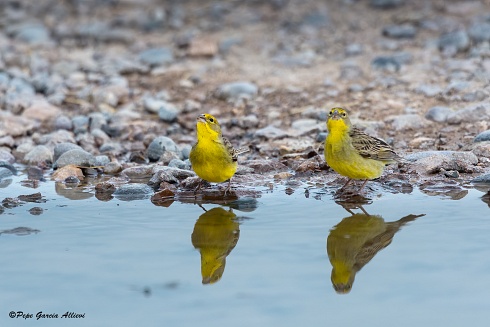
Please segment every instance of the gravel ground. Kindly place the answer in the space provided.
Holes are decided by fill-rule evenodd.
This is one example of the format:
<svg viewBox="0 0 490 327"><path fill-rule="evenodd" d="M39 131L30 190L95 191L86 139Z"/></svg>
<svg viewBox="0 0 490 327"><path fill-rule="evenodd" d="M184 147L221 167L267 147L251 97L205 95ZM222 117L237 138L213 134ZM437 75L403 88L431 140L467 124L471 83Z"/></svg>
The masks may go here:
<svg viewBox="0 0 490 327"><path fill-rule="evenodd" d="M208 112L219 118L225 136L236 146L249 146L251 151L240 158L240 167L233 181L246 185L262 185L268 179L297 188L304 183L335 188L345 181L327 167L323 158L323 141L326 135L325 116L331 107L340 106L349 110L354 124L387 141L406 159L404 163L388 168L380 183L369 183L368 194L377 191L410 192L415 186L428 194L445 194L457 199L476 177L475 183L490 182L490 160L490 1L356 0L185 1L127 0L10 1L2 3L0 20L0 181L17 172L14 163L26 165L30 185L47 176L61 183L94 182L87 177L99 176L108 181L96 185L98 194L144 194L159 190L159 198L172 197L196 185L197 179L189 166L188 155L195 138L195 120L200 113ZM126 186L129 181L145 181L139 186Z"/></svg>

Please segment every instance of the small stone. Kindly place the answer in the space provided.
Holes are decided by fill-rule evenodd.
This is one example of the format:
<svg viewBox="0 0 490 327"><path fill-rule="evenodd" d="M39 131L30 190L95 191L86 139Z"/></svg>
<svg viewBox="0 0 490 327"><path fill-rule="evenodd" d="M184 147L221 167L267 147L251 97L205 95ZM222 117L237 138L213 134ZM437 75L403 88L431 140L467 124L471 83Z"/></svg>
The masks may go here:
<svg viewBox="0 0 490 327"><path fill-rule="evenodd" d="M35 45L48 43L50 40L50 33L48 29L42 24L36 22L36 23L27 22L19 25L9 26L7 33L13 36L18 40L31 44Z"/></svg>
<svg viewBox="0 0 490 327"><path fill-rule="evenodd" d="M392 72L396 72L400 70L401 66L400 64L394 57L390 56L378 56L371 62L371 66L375 69L380 70Z"/></svg>
<svg viewBox="0 0 490 327"><path fill-rule="evenodd" d="M416 114L405 114L391 117L386 120L386 122L390 122L396 131L407 130L414 130L422 128L428 125L428 122L422 119L423 118Z"/></svg>
<svg viewBox="0 0 490 327"><path fill-rule="evenodd" d="M169 151L165 151L162 155L158 161L162 163L164 165L168 165L172 160L179 159L179 155L177 153Z"/></svg>
<svg viewBox="0 0 490 327"><path fill-rule="evenodd" d="M79 134L88 132L89 126L89 121L90 123L89 117L80 115L72 118L73 130L75 134Z"/></svg>
<svg viewBox="0 0 490 327"><path fill-rule="evenodd" d="M363 47L361 44L357 43L355 43L347 45L344 51L345 51L346 56L355 56L359 55L363 53Z"/></svg>
<svg viewBox="0 0 490 327"><path fill-rule="evenodd" d="M13 148L15 144L15 141L13 137L9 135L7 135L3 137L0 137L0 146L6 146L10 148Z"/></svg>
<svg viewBox="0 0 490 327"><path fill-rule="evenodd" d="M284 131L283 130L271 125L261 129L256 130L254 134L254 137L259 137L267 139L279 139L284 138L288 136L288 134Z"/></svg>
<svg viewBox="0 0 490 327"><path fill-rule="evenodd" d="M274 179L279 180L283 179L287 179L293 176L294 175L288 172L281 172L279 173L274 175Z"/></svg>
<svg viewBox="0 0 490 327"><path fill-rule="evenodd" d="M107 164L106 164L103 169L104 173L107 174L114 175L120 173L122 170L122 165L118 162L111 162Z"/></svg>
<svg viewBox="0 0 490 327"><path fill-rule="evenodd" d="M425 118L432 121L439 122L446 122L447 118L453 111L453 110L448 107L439 106L435 106L435 107L430 108L428 112L426 113Z"/></svg>
<svg viewBox="0 0 490 327"><path fill-rule="evenodd" d="M296 169L296 171L300 173L308 172L312 172L329 169L328 168L326 164L325 160L319 155L314 156L314 157L307 159L300 164Z"/></svg>
<svg viewBox="0 0 490 327"><path fill-rule="evenodd" d="M458 31L452 32L441 35L438 42L439 49L445 53L452 55L458 52L466 51L470 45L470 40L467 33L463 29Z"/></svg>
<svg viewBox="0 0 490 327"><path fill-rule="evenodd" d="M53 166L56 169L71 164L84 167L89 167L94 160L95 159L93 155L83 150L79 149L72 149L61 154L59 158L55 162Z"/></svg>
<svg viewBox="0 0 490 327"><path fill-rule="evenodd" d="M459 124L465 122L477 122L486 120L490 120L490 102L483 102L474 104L462 109L453 112L448 115L447 120L448 124Z"/></svg>
<svg viewBox="0 0 490 327"><path fill-rule="evenodd" d="M25 109L22 115L24 117L42 122L50 121L54 119L61 114L61 110L59 108L52 105L45 101L35 101L32 105Z"/></svg>
<svg viewBox="0 0 490 327"><path fill-rule="evenodd" d="M180 151L177 146L173 140L165 136L161 136L154 139L149 145L147 151L147 155L149 160L155 162L153 161L158 161L165 152L166 151L175 152L180 158Z"/></svg>
<svg viewBox="0 0 490 327"><path fill-rule="evenodd" d="M459 178L460 176L459 172L454 170L450 170L452 171L444 171L444 175L449 178Z"/></svg>
<svg viewBox="0 0 490 327"><path fill-rule="evenodd" d="M74 165L67 165L63 167L62 167L55 171L51 177L54 181L59 182L65 181L67 178L71 177L75 177L79 180L81 180L85 177L82 171L78 166Z"/></svg>
<svg viewBox="0 0 490 327"><path fill-rule="evenodd" d="M192 150L192 145L188 144L187 144L181 147L182 160L183 158L184 160L189 158L191 150Z"/></svg>
<svg viewBox="0 0 490 327"><path fill-rule="evenodd" d="M486 141L490 141L490 130L489 130L482 132L475 137L473 141L474 143Z"/></svg>
<svg viewBox="0 0 490 327"><path fill-rule="evenodd" d="M234 82L230 83L223 84L216 90L215 94L217 98L224 100L241 98L245 97L246 98L255 97L258 93L258 88L255 84L248 82Z"/></svg>
<svg viewBox="0 0 490 327"><path fill-rule="evenodd" d="M46 146L50 147L55 146L55 145L63 143L74 143L76 142L72 132L70 132L66 130L58 130L51 133L45 134L40 137L37 142L40 144L48 145Z"/></svg>
<svg viewBox="0 0 490 327"><path fill-rule="evenodd" d="M139 60L145 64L150 65L148 66L154 67L172 63L174 59L173 53L171 49L162 47L163 48L157 48L149 49L144 51L139 54Z"/></svg>
<svg viewBox="0 0 490 327"><path fill-rule="evenodd" d="M143 102L144 109L151 113L158 113L161 108L167 106L169 103L166 101L159 99L151 97L146 97Z"/></svg>
<svg viewBox="0 0 490 327"><path fill-rule="evenodd" d="M398 7L404 4L404 0L370 0L369 4L373 7L383 9L389 9Z"/></svg>
<svg viewBox="0 0 490 327"><path fill-rule="evenodd" d="M44 209L40 207L34 207L28 210L28 212L32 215L41 215L44 211Z"/></svg>
<svg viewBox="0 0 490 327"><path fill-rule="evenodd" d="M26 154L23 161L30 165L36 165L40 164L45 163L51 164L53 161L53 157L52 153L50 149L43 145L36 145L30 152Z"/></svg>
<svg viewBox="0 0 490 327"><path fill-rule="evenodd" d="M477 184L480 183L490 184L490 174L485 174L477 177L472 180L471 179L471 183Z"/></svg>
<svg viewBox="0 0 490 327"><path fill-rule="evenodd" d="M490 158L490 141L480 141L476 143L474 143L471 147L472 151L480 160L482 162L484 161L483 158Z"/></svg>
<svg viewBox="0 0 490 327"><path fill-rule="evenodd" d="M218 43L214 40L210 38L206 37L198 37L193 39L192 39L190 43L188 52L189 56L194 57L212 57L216 55L218 51Z"/></svg>
<svg viewBox="0 0 490 327"><path fill-rule="evenodd" d="M256 160L244 161L243 165L254 169L254 173L258 174L275 171L283 171L288 170L287 166L276 160L264 159L258 159Z"/></svg>
<svg viewBox="0 0 490 327"><path fill-rule="evenodd" d="M122 201L126 201L141 200L148 199L154 193L153 189L149 186L145 184L137 183L131 184L126 184L119 187L113 194L116 198Z"/></svg>
<svg viewBox="0 0 490 327"><path fill-rule="evenodd" d="M68 130L68 131L73 129L73 125L71 119L64 115L58 115L60 116L56 117L54 124L55 129L59 129Z"/></svg>
<svg viewBox="0 0 490 327"><path fill-rule="evenodd" d="M316 142L320 142L321 143L325 142L326 138L328 134L328 132L322 132L318 133L316 138Z"/></svg>
<svg viewBox="0 0 490 327"><path fill-rule="evenodd" d="M409 143L410 147L415 148L421 149L428 148L431 146L433 146L435 143L435 139L426 137L419 137L412 139Z"/></svg>
<svg viewBox="0 0 490 327"><path fill-rule="evenodd" d="M251 114L237 120L239 121L237 122L238 126L244 129L257 128L255 127L259 126L259 119L255 114Z"/></svg>
<svg viewBox="0 0 490 327"><path fill-rule="evenodd" d="M401 25L393 25L385 26L382 31L382 34L385 36L397 39L409 38L414 38L417 32L417 30L414 26L407 24L403 24Z"/></svg>
<svg viewBox="0 0 490 327"><path fill-rule="evenodd" d="M158 187L162 182L166 182L172 184L179 184L180 181L185 179L189 177L193 177L197 175L193 171L176 168L172 167L164 166L155 166L153 170L153 175L147 184L154 187Z"/></svg>
<svg viewBox="0 0 490 327"><path fill-rule="evenodd" d="M12 177L13 175L12 171L4 167L0 167L0 181L7 178Z"/></svg>
<svg viewBox="0 0 490 327"><path fill-rule="evenodd" d="M190 163L183 161L179 159L173 159L168 163L168 167L173 167L186 170L190 170L191 168L191 167Z"/></svg>
<svg viewBox="0 0 490 327"><path fill-rule="evenodd" d="M423 84L418 87L415 90L416 93L422 94L428 97L433 97L438 95L442 93L442 88L436 85L433 85Z"/></svg>
<svg viewBox="0 0 490 327"><path fill-rule="evenodd" d="M0 162L7 162L11 164L13 164L15 161L15 157L9 152L5 150L1 149L0 150Z"/></svg>
<svg viewBox="0 0 490 327"><path fill-rule="evenodd" d="M179 111L176 106L170 103L166 102L165 103L160 109L159 108L158 115L159 117L162 121L170 123L176 121L179 113Z"/></svg>
<svg viewBox="0 0 490 327"><path fill-rule="evenodd" d="M72 143L59 143L54 147L54 151L53 160L55 163L61 155L66 152L70 150L76 149L83 150L81 147L76 144Z"/></svg>
<svg viewBox="0 0 490 327"><path fill-rule="evenodd" d="M138 165L140 166L129 167L124 169L121 173L121 175L127 176L131 180L137 180L146 179L152 176L153 172L153 166L149 165Z"/></svg>
<svg viewBox="0 0 490 327"><path fill-rule="evenodd" d="M490 41L490 23L488 22L480 22L472 24L468 30L468 34L471 39L475 42L481 42Z"/></svg>

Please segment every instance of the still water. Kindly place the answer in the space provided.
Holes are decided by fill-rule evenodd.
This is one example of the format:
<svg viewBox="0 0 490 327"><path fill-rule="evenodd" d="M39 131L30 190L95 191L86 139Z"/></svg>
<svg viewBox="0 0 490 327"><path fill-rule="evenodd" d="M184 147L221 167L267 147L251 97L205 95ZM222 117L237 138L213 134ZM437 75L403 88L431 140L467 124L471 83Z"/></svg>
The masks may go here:
<svg viewBox="0 0 490 327"><path fill-rule="evenodd" d="M45 202L29 203L4 210L0 217L0 309L0 326L323 326L327 325L348 326L486 326L490 318L490 207L481 199L484 193L471 189L460 201L442 196L429 196L417 190L409 194L376 193L369 203L342 205L335 202L330 190L311 188L305 197L305 186L288 195L283 186L255 188L262 193L257 198L241 198L230 206L246 211L210 203L201 205L175 202L168 207L153 205L149 199L126 201L115 199L105 202L95 199L93 190L80 188L77 196L58 195L53 182L42 182L37 189L23 187L18 176L8 186L0 189L0 199L41 192ZM9 318L10 311L32 314L33 318ZM35 318L40 310L44 314L57 314L59 318ZM67 313L84 314L83 318L60 318ZM42 215L33 215L28 211L34 207L43 208Z"/></svg>

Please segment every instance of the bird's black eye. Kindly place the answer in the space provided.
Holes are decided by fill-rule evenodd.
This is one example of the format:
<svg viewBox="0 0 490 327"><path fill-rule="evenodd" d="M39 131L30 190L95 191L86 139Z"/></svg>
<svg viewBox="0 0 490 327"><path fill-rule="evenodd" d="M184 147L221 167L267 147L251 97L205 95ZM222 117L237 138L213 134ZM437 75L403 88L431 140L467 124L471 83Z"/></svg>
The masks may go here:
<svg viewBox="0 0 490 327"><path fill-rule="evenodd" d="M214 119L213 118L209 118L210 123L211 122L214 122Z"/></svg>
<svg viewBox="0 0 490 327"><path fill-rule="evenodd" d="M346 117L346 113L344 111L342 114L342 117Z"/></svg>

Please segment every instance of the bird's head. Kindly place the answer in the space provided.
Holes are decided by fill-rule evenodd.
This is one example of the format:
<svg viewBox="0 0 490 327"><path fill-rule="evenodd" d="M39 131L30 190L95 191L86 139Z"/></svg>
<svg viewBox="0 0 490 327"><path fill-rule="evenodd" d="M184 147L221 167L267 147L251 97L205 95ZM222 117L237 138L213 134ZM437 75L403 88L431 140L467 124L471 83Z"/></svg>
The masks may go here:
<svg viewBox="0 0 490 327"><path fill-rule="evenodd" d="M333 266L335 267L332 269L331 278L332 284L336 292L340 294L345 294L349 293L351 289L354 282L356 272L350 268L344 265Z"/></svg>
<svg viewBox="0 0 490 327"><path fill-rule="evenodd" d="M337 129L347 129L350 127L351 123L348 114L344 109L337 107L331 109L328 115L327 124L327 129L330 131Z"/></svg>
<svg viewBox="0 0 490 327"><path fill-rule="evenodd" d="M218 121L215 117L210 114L205 113L207 114L202 114L198 116L197 121L197 131L198 137L206 137L206 136L214 138L218 137L221 133L221 129Z"/></svg>

